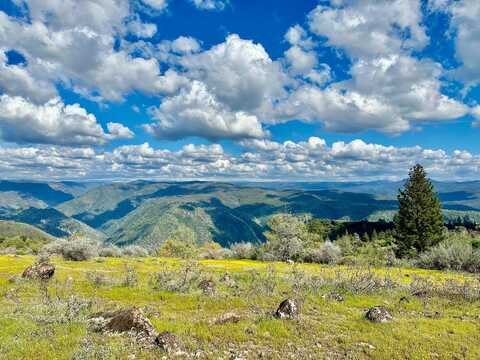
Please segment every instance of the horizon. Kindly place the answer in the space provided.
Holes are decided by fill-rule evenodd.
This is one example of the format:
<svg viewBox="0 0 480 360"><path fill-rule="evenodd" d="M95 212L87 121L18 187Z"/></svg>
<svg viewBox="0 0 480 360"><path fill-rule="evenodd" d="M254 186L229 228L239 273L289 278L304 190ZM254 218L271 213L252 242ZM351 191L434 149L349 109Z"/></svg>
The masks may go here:
<svg viewBox="0 0 480 360"><path fill-rule="evenodd" d="M431 178L443 181L472 181L480 179L480 85L479 56L473 49L480 47L480 8L472 1L398 0L388 3L362 0L302 1L296 2L267 0L260 2L229 0L69 0L60 5L57 1L5 0L0 6L0 177L93 181L123 181L139 178L228 181L368 181L405 179L411 166L421 162Z"/></svg>

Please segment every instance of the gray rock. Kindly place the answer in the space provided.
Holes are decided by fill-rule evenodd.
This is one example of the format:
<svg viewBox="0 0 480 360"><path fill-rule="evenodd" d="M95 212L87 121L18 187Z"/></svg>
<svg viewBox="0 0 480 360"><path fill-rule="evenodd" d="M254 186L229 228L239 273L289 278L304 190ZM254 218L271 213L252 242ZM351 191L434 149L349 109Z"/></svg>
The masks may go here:
<svg viewBox="0 0 480 360"><path fill-rule="evenodd" d="M297 318L299 314L299 310L298 305L296 301L292 299L287 299L283 301L282 301L275 313L274 315L276 318L283 319L295 319Z"/></svg>
<svg viewBox="0 0 480 360"><path fill-rule="evenodd" d="M115 333L132 332L136 334L140 334L153 339L157 336L157 333L150 321L139 308L134 307L126 309L122 309L111 312L105 312L97 313L91 316L88 321L91 329L96 332Z"/></svg>
<svg viewBox="0 0 480 360"><path fill-rule="evenodd" d="M169 354L172 354L177 353L181 351L181 344L177 337L172 333L168 332L163 332L159 334L158 334L155 339L154 341L157 346L161 349Z"/></svg>
<svg viewBox="0 0 480 360"><path fill-rule="evenodd" d="M392 316L387 309L381 306L377 306L369 309L365 315L365 316L369 321L377 323L382 323L387 322L393 320Z"/></svg>
<svg viewBox="0 0 480 360"><path fill-rule="evenodd" d="M49 280L54 275L55 271L55 266L47 262L39 262L41 263L36 263L30 266L25 269L22 275L23 278L32 279Z"/></svg>

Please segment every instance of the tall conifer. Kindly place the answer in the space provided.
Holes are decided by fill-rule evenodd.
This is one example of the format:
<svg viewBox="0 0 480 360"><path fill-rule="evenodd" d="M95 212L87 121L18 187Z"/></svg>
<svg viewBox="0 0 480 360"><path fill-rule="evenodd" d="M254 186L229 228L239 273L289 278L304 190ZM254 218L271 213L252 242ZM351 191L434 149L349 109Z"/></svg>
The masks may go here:
<svg viewBox="0 0 480 360"><path fill-rule="evenodd" d="M409 172L409 178L406 182L403 190L399 190L398 198L399 206L399 210L395 218L395 236L398 248L398 254L401 256L409 255L426 250L428 248L440 242L443 238L443 230L444 220L441 208L441 204L437 194L423 167L417 163Z"/></svg>

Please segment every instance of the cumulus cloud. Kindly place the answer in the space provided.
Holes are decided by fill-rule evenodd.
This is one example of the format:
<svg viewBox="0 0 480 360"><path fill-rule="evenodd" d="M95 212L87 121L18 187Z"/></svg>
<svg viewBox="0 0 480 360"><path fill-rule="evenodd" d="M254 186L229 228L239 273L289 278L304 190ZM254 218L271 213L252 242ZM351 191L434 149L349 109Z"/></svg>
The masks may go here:
<svg viewBox="0 0 480 360"><path fill-rule="evenodd" d="M107 138L111 140L120 139L130 139L134 138L134 133L127 127L122 124L118 123L111 122L107 123L107 127L109 134L107 134Z"/></svg>
<svg viewBox="0 0 480 360"><path fill-rule="evenodd" d="M229 0L190 0L194 5L196 7L199 9L206 10L223 10L229 2Z"/></svg>
<svg viewBox="0 0 480 360"><path fill-rule="evenodd" d="M409 167L418 162L424 165L431 176L438 179L478 178L480 171L480 157L464 150L456 150L450 153L440 149L424 149L419 146L409 147L397 147L366 143L361 140L328 144L322 138L312 137L305 141L296 142L288 141L282 143L264 140L246 140L241 143L246 150L238 155L228 154L219 144L205 145L187 144L177 151L153 148L149 143L134 145L124 145L116 148L109 152L98 152L92 148L69 148L54 146L22 147L0 147L0 175L37 178L66 178L103 179L116 178L133 179L147 177L151 179L180 179L192 178L215 179L249 179L282 180L287 179L307 180L313 178L320 180L366 180L387 179L398 180L406 177Z"/></svg>
<svg viewBox="0 0 480 360"><path fill-rule="evenodd" d="M422 49L429 41L422 23L421 6L419 0L396 0L385 2L373 2L366 0L357 0L350 2L345 6L335 6L329 7L320 5L310 13L308 18L311 31L316 34L327 38L327 45L344 49L355 58L395 54L405 49Z"/></svg>
<svg viewBox="0 0 480 360"><path fill-rule="evenodd" d="M272 60L261 44L257 44L252 41L242 39L237 35L229 35L224 42L215 46L203 52L186 56L181 59L181 65L187 70L190 77L205 83L211 93L215 95L217 99L234 111L253 111L263 107L269 107L274 100L285 93L284 85L289 80L282 70L280 64Z"/></svg>
<svg viewBox="0 0 480 360"><path fill-rule="evenodd" d="M19 142L61 144L75 145L96 144L103 144L105 141L105 134L101 126L98 124L94 115L89 113L77 104L71 105L65 105L59 98L55 98L42 105L36 105L27 101L21 97L12 97L8 95L0 95L0 127L2 138L7 141Z"/></svg>
<svg viewBox="0 0 480 360"><path fill-rule="evenodd" d="M157 31L157 27L155 24L151 23L145 23L141 21L138 17L135 17L132 21L128 22L127 25L128 32L135 36L139 38L149 38L153 37L156 33Z"/></svg>
<svg viewBox="0 0 480 360"><path fill-rule="evenodd" d="M171 43L171 47L173 51L177 53L184 54L194 53L199 51L201 47L199 43L195 38L191 37L180 36Z"/></svg>
<svg viewBox="0 0 480 360"><path fill-rule="evenodd" d="M461 64L453 73L456 78L466 84L467 89L480 83L480 71L478 64L480 60L480 56L477 50L480 45L480 25L478 21L480 14L480 2L473 0L454 1L448 0L437 0L428 2L432 11L442 11L448 13L450 17L451 29L455 36L455 46L456 56Z"/></svg>
<svg viewBox="0 0 480 360"><path fill-rule="evenodd" d="M227 139L257 138L266 136L259 121L255 116L239 111L234 112L229 110L210 93L204 83L195 80L188 89L183 89L178 95L164 99L161 105L157 108L151 109L152 116L158 122L146 125L146 130L160 139L178 139L190 136L200 136L212 140Z"/></svg>
<svg viewBox="0 0 480 360"><path fill-rule="evenodd" d="M60 82L69 87L81 95L92 99L120 101L128 94L135 90L152 94L156 94L162 91L162 77L157 59L136 57L121 49L115 49L115 35L129 30L146 37L153 35L155 25L139 23L138 18L125 26L124 21L129 14L128 1L118 0L111 0L76 2L69 1L65 3L52 0L50 1L29 3L30 14L33 14L30 22L20 21L0 12L0 45L5 48L18 50L27 58L29 74L35 79L49 80L51 83ZM73 9L77 9L78 15L70 17ZM111 8L115 8L110 12L106 11Z"/></svg>
<svg viewBox="0 0 480 360"><path fill-rule="evenodd" d="M55 86L47 80L39 78L35 78L27 65L7 65L7 57L4 50L0 49L0 88L1 92L15 96L21 96L37 103L41 103L49 100L57 95L57 92Z"/></svg>
<svg viewBox="0 0 480 360"><path fill-rule="evenodd" d="M10 96L5 94L0 96L0 133L3 140L10 142L67 145L71 146L80 145L102 145L108 140L131 138L135 135L126 127L118 123L107 123L108 133L106 134L94 115L89 113L78 104L66 105L58 97L50 100L43 104L37 104L30 102L26 99L18 96Z"/></svg>
<svg viewBox="0 0 480 360"><path fill-rule="evenodd" d="M168 5L168 0L140 0L146 5L147 5L156 10L161 10L159 11L166 9Z"/></svg>

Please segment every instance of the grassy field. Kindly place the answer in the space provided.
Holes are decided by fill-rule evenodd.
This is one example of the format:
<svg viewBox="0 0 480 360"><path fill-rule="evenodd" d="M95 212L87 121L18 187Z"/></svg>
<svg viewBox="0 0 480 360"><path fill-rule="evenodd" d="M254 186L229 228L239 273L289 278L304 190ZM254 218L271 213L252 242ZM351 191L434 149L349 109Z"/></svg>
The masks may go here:
<svg viewBox="0 0 480 360"><path fill-rule="evenodd" d="M480 359L480 280L468 274L396 268L361 269L338 266L304 265L227 260L208 260L192 263L157 258L135 259L102 259L85 262L72 262L52 259L58 269L46 288L39 282L20 279L20 273L36 259L28 256L1 256L0 261L0 359L153 359L170 358L159 350L142 348L135 340L125 335L108 336L89 331L86 318L94 312L132 306L140 307L159 331L169 330L181 339L185 352L180 358L233 359ZM278 304L287 297L297 299L301 305L301 314L298 320L279 320L271 316ZM387 323L371 323L363 317L367 309L380 304L392 312L394 320ZM234 312L242 318L238 323L215 324L215 319L228 312ZM206 293L197 287L202 279L214 280L215 292ZM338 301L338 295L342 295L345 301Z"/></svg>

